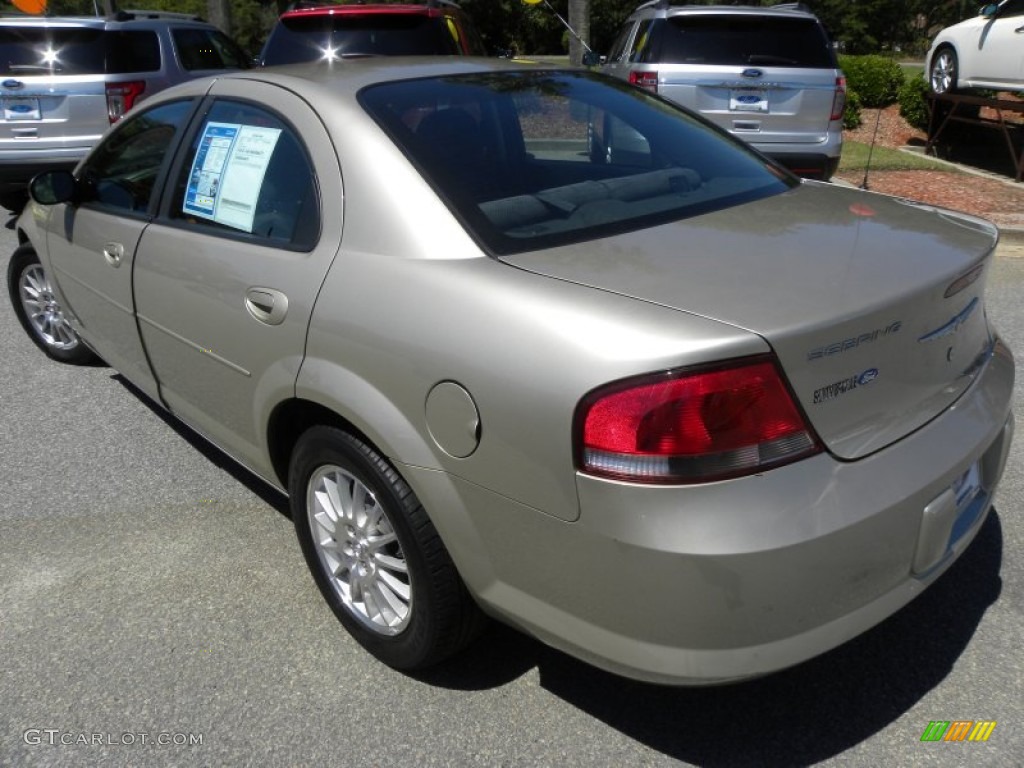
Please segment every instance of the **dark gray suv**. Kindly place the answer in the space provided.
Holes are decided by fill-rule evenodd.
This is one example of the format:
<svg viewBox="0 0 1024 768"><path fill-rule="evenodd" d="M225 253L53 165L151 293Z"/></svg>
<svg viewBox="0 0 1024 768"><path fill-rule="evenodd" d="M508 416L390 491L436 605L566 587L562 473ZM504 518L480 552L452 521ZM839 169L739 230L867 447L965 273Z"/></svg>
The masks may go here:
<svg viewBox="0 0 1024 768"><path fill-rule="evenodd" d="M842 118L846 96L846 84L829 37L819 20L801 4L785 4L768 7L675 5L666 0L654 0L638 7L625 21L609 54L603 71L660 94L698 112L802 176L829 179L838 165L842 144Z"/></svg>
<svg viewBox="0 0 1024 768"><path fill-rule="evenodd" d="M73 168L107 129L136 103L174 84L217 71L248 68L251 61L239 46L214 26L192 15L132 10L107 18L85 17L0 17L0 205L18 211L27 198L26 183L36 173L45 169Z"/></svg>

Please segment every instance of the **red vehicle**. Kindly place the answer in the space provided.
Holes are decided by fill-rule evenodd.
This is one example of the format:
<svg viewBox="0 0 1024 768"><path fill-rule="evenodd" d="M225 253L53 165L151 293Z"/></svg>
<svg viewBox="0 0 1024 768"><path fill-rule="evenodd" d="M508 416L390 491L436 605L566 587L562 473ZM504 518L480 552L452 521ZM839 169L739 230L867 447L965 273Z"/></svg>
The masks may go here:
<svg viewBox="0 0 1024 768"><path fill-rule="evenodd" d="M271 32L258 60L262 67L313 61L377 55L486 55L484 47L479 36L466 15L451 0L431 0L421 4L325 4L301 3L299 7L282 15Z"/></svg>

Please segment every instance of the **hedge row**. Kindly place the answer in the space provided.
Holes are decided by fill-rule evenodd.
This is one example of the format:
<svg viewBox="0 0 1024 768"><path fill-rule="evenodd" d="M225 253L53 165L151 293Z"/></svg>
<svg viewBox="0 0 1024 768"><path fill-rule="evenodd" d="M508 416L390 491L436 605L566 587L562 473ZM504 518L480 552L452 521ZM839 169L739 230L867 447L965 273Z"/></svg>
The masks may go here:
<svg viewBox="0 0 1024 768"><path fill-rule="evenodd" d="M861 125L861 108L884 108L898 101L900 105L900 114L913 126L921 130L927 130L928 114L926 103L927 83L922 77L906 78L902 68L892 59L877 55L851 56L839 56L840 66L847 79L847 100L843 121L845 128L854 128Z"/></svg>

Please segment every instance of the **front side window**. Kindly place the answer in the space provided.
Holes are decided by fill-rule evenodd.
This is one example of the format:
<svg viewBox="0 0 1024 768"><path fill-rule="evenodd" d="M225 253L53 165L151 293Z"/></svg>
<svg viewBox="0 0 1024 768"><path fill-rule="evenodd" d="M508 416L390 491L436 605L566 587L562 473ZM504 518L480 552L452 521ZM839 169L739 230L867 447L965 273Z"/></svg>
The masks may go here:
<svg viewBox="0 0 1024 768"><path fill-rule="evenodd" d="M617 80L582 72L509 71L395 82L371 86L359 93L360 103L393 139L480 243L494 253L503 254L586 240L717 210L782 192L798 182L740 143L681 109Z"/></svg>
<svg viewBox="0 0 1024 768"><path fill-rule="evenodd" d="M78 174L86 189L86 202L131 212L144 212L149 209L156 182L167 159L177 134L182 128L192 108L192 101L188 100L161 105L137 114L121 123L97 148Z"/></svg>
<svg viewBox="0 0 1024 768"><path fill-rule="evenodd" d="M319 234L319 206L315 173L306 150L293 128L280 117L266 109L247 103L223 100L214 103L200 125L183 164L171 210L172 216L188 223L228 235L249 236L304 250L313 247Z"/></svg>

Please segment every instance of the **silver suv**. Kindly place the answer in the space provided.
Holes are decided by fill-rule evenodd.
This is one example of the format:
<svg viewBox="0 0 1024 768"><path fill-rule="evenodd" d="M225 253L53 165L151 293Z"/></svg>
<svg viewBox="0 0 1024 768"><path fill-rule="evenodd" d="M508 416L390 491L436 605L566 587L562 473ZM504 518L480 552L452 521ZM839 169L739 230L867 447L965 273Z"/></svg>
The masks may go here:
<svg viewBox="0 0 1024 768"><path fill-rule="evenodd" d="M214 26L192 15L132 10L109 17L33 17L11 16L0 19L0 205L18 211L27 198L26 183L36 173L45 169L73 168L110 126L139 101L171 85L220 70L249 68L250 60L240 47Z"/></svg>
<svg viewBox="0 0 1024 768"><path fill-rule="evenodd" d="M802 176L829 179L838 165L842 144L842 118L847 88L827 33L819 20L800 3L763 7L674 5L666 0L655 0L639 6L626 20L608 55L603 71L662 95L701 114Z"/></svg>

